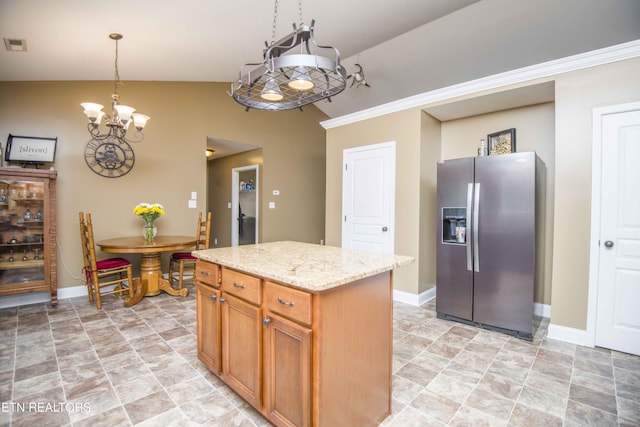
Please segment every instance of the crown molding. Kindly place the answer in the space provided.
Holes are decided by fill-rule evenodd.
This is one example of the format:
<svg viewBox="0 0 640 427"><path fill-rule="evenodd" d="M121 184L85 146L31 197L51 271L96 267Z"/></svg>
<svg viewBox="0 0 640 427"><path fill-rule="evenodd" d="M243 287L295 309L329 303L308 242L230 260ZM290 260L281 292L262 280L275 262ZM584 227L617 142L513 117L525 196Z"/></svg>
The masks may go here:
<svg viewBox="0 0 640 427"><path fill-rule="evenodd" d="M384 104L357 112L320 122L324 129L329 129L408 109L467 95L511 85L558 75L583 69L635 58L640 56L640 39L629 42L567 57L477 79L427 92Z"/></svg>

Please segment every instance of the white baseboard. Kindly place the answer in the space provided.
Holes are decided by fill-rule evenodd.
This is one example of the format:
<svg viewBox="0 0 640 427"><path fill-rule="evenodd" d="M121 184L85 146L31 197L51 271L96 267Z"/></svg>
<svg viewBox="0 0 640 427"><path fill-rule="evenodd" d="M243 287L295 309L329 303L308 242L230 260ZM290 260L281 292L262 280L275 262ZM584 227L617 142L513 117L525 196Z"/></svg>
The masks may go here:
<svg viewBox="0 0 640 427"><path fill-rule="evenodd" d="M13 295L0 298L0 309L5 308L49 302L51 301L51 296L49 292L37 292L35 293ZM67 287L58 289L58 300L60 300L83 296L87 297L87 289L85 285L79 285L81 286Z"/></svg>
<svg viewBox="0 0 640 427"><path fill-rule="evenodd" d="M393 292L393 300L395 301L404 303L416 306L419 306L436 297L435 286L417 295L412 293L411 293L394 289Z"/></svg>
<svg viewBox="0 0 640 427"><path fill-rule="evenodd" d="M592 347L588 343L587 338L587 334L586 330L581 330L573 328L558 325L554 324L549 324L547 338L583 346Z"/></svg>

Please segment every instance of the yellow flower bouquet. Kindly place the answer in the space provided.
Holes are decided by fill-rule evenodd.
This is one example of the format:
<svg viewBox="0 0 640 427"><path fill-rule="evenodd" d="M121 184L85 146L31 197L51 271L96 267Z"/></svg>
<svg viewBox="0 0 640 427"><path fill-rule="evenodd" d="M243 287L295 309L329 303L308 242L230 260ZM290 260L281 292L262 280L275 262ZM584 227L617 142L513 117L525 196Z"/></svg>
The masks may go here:
<svg viewBox="0 0 640 427"><path fill-rule="evenodd" d="M160 216L165 214L164 207L160 204L156 203L152 204L146 203L140 203L134 208L133 213L141 217L145 221L145 225L143 233L146 240L151 242L155 237L156 232L153 224L156 219Z"/></svg>

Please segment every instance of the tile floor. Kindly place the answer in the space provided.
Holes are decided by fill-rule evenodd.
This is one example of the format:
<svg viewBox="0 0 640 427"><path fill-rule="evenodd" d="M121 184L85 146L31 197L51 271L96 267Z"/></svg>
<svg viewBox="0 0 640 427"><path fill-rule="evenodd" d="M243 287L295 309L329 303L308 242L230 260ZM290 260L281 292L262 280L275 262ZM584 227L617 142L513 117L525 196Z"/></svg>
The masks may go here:
<svg viewBox="0 0 640 427"><path fill-rule="evenodd" d="M62 300L56 308L41 304L0 310L0 425L5 426L227 426L263 426L269 424L206 369L196 357L195 294L192 289L187 298L163 295L145 299L135 307L124 308L116 296L108 296L102 310L98 310L84 298ZM419 307L396 303L394 310L393 413L383 424L387 426L582 426L640 426L640 358L606 350L585 348L545 338L548 320L538 319L533 343L497 333L435 318L434 301Z"/></svg>

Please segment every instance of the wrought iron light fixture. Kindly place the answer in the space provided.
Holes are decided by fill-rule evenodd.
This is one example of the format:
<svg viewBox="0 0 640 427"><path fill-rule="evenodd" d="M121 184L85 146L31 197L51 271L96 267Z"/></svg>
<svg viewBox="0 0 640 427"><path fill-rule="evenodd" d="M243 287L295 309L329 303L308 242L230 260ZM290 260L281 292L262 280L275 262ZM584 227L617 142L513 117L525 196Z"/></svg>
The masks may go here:
<svg viewBox="0 0 640 427"><path fill-rule="evenodd" d="M135 160L135 155L129 143L141 142L144 138L143 129L150 118L144 114L134 113L135 108L119 104L118 86L120 82L118 70L118 41L124 37L120 34L113 33L108 36L115 41L115 62L114 91L112 95L112 111L111 116L102 111L103 105L92 103L80 103L89 121L88 128L91 138L85 148L85 160L89 168L98 175L109 178L115 178L123 176L132 170ZM107 132L101 133L100 126L103 116L106 120ZM132 135L127 133L132 121L135 129Z"/></svg>
<svg viewBox="0 0 640 427"><path fill-rule="evenodd" d="M150 117L143 114L134 113L135 108L118 103L119 97L118 92L118 88L120 81L118 70L118 41L124 37L120 34L114 33L109 35L109 38L115 41L115 62L114 85L114 91L111 96L112 100L112 111L111 115L106 114L102 111L103 105L89 102L81 103L85 113L89 120L88 129L93 139L97 141L101 141L115 138L116 140L128 142L141 142L144 138L143 129ZM103 117L107 120L106 124L108 128L107 133L101 133L99 126ZM133 136L127 134L128 129L132 121L135 128L135 132Z"/></svg>
<svg viewBox="0 0 640 427"><path fill-rule="evenodd" d="M314 19L309 26L302 24L302 8L299 0L300 26L293 25L293 32L279 40L275 41L278 0L275 0L272 39L270 44L265 42L266 47L263 51L263 61L259 63L248 63L241 66L239 80L231 85L231 96L239 103L246 106L247 111L251 108L263 110L280 111L293 109L325 99L331 102L331 97L343 91L346 86L346 71L340 64L340 53L335 47L317 45L314 36ZM332 50L334 59L312 53L312 45L316 49Z"/></svg>

